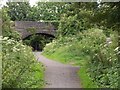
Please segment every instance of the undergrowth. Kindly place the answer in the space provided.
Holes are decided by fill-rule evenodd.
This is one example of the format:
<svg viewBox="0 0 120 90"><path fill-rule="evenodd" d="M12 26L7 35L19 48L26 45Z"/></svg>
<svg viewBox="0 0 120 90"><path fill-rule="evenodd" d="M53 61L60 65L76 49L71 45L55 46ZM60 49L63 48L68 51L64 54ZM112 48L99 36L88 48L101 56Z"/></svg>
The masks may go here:
<svg viewBox="0 0 120 90"><path fill-rule="evenodd" d="M118 82L119 78L118 71L120 67L119 68L118 59L118 55L119 53L117 43L117 35L114 31L110 36L111 40L107 41L106 42L107 37L106 36L103 32L102 30L93 28L86 31L83 31L74 36L75 35L70 36L60 37L52 41L54 42L47 44L45 48L44 49L43 55L44 55L54 60L60 61L60 62L64 63L68 63L74 65L78 65L81 67L80 70L79 75L82 80L82 84L84 88L96 87L103 88L117 88L118 86ZM95 85L91 84L93 83L97 83ZM91 79L88 79L89 78Z"/></svg>
<svg viewBox="0 0 120 90"><path fill-rule="evenodd" d="M44 85L44 69L43 65L36 60L34 56L30 47L23 45L21 41L17 41L13 39L8 39L8 37L4 37L3 39L1 36L0 40L2 40L2 88L42 88Z"/></svg>

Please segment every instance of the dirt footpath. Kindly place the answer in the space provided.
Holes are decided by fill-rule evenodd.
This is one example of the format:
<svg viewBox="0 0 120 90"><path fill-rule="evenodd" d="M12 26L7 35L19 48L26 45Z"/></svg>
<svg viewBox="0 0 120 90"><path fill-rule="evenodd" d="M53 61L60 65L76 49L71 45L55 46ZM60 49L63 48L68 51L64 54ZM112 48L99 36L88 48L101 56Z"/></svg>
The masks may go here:
<svg viewBox="0 0 120 90"><path fill-rule="evenodd" d="M49 59L48 59L40 54L42 53L40 52L34 52L35 55L37 59L41 62L46 66L45 71L45 79L47 83L46 87L44 88L81 88L79 78L77 74L77 73L79 69L79 67L77 67L69 65L58 63L60 62L53 61Z"/></svg>

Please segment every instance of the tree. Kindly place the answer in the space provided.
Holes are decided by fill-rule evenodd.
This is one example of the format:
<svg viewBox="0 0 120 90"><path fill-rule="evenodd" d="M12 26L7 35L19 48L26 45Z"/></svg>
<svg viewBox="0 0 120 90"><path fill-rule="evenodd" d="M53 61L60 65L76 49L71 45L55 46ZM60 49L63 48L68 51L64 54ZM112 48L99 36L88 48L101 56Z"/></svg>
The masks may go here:
<svg viewBox="0 0 120 90"><path fill-rule="evenodd" d="M10 16L11 20L15 21L16 20L20 20L18 21L23 20L29 20L29 17L28 19L29 15L28 17L29 14L31 10L31 8L29 2L7 2L8 14Z"/></svg>
<svg viewBox="0 0 120 90"><path fill-rule="evenodd" d="M30 22L30 20L34 21L43 20L48 20L46 21L51 20L60 20L60 18L61 14L65 11L66 3L52 2L39 2L38 1L37 6L35 6L31 7L29 3L30 2L7 2L8 14L10 16L11 20L15 21L16 20L20 20L18 21L22 20L26 21L24 20L29 20Z"/></svg>
<svg viewBox="0 0 120 90"><path fill-rule="evenodd" d="M65 6L66 4L65 3L53 2L38 2L37 5L37 11L38 9L37 13L36 11L38 19L41 20L48 20L46 21L51 20L60 20L61 13L62 14L65 10Z"/></svg>
<svg viewBox="0 0 120 90"><path fill-rule="evenodd" d="M92 19L93 21L94 24L95 22L98 26L102 26L102 27L111 29L115 30L119 31L118 30L120 27L120 2L110 3L106 2L108 3L101 3L100 6L97 11L94 11L94 14Z"/></svg>
<svg viewBox="0 0 120 90"><path fill-rule="evenodd" d="M6 8L2 8L2 33L3 37L7 37L17 39L15 40L20 40L20 36L18 32L13 29L11 25L12 23L10 20L10 18L7 13L8 9Z"/></svg>

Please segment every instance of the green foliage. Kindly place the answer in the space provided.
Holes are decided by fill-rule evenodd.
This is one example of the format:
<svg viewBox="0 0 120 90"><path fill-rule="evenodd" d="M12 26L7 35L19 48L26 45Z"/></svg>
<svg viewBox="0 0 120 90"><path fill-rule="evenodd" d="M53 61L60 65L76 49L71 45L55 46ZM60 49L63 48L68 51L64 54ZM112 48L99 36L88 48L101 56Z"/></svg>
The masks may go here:
<svg viewBox="0 0 120 90"><path fill-rule="evenodd" d="M5 37L13 38L17 40L20 40L20 34L12 28L12 21L11 23L10 18L7 13L8 9L7 8L3 8L2 11L2 35Z"/></svg>
<svg viewBox="0 0 120 90"><path fill-rule="evenodd" d="M36 60L30 48L30 47L23 45L22 42L18 42L13 39L8 39L8 37L3 37L5 38L0 38L2 41L3 50L2 51L2 87L5 88L38 88L42 87L44 83L43 80L43 65L37 61Z"/></svg>
<svg viewBox="0 0 120 90"><path fill-rule="evenodd" d="M82 2L75 2L77 3L73 3L69 4L66 10L67 17L71 16L75 16L77 13L79 21L82 19L85 22L86 26L90 27L94 28L92 27L97 27L102 29L106 31L105 32L109 33L109 29L110 29L114 30L119 31L120 21L119 16L120 18L120 2L116 2L108 3L109 2L104 3L102 2L99 4L95 2L94 3L92 2L93 3L89 2L90 3L86 2L88 3Z"/></svg>
<svg viewBox="0 0 120 90"><path fill-rule="evenodd" d="M78 17L77 14L74 16L72 16L66 17L65 13L61 20L58 28L57 34L61 36L75 35L81 31L85 30L86 29L85 24L83 20L79 21L80 20L76 17Z"/></svg>
<svg viewBox="0 0 120 90"><path fill-rule="evenodd" d="M37 20L51 20L49 21L54 20L60 20L61 13L62 14L65 10L65 3L59 2L38 2L37 5L36 9L37 8L36 16L37 14Z"/></svg>
<svg viewBox="0 0 120 90"><path fill-rule="evenodd" d="M97 84L94 82L93 81L89 76L87 73L86 69L83 65L82 67L81 65L80 70L78 73L80 77L80 79L82 82L81 81L82 87L87 88L93 88L91 89L95 88L98 88Z"/></svg>
<svg viewBox="0 0 120 90"><path fill-rule="evenodd" d="M44 48L45 52L44 50L45 55L46 55L52 58L59 60L64 63L72 63L84 66L89 76L93 81L97 83L98 87L115 88L119 87L118 86L118 82L120 77L118 77L118 71L120 67L118 63L118 57L119 53L118 49L118 45L117 40L118 42L118 37L117 33L112 32L115 30L118 31L119 29L120 24L119 19L119 10L120 3L105 3L99 4L102 6L98 6L97 3L72 3L67 7L68 11L62 16L58 29L58 33L57 31L58 36L56 40L49 44ZM93 30L84 31L82 31L92 27L93 29L93 27L102 28L103 30L104 31L100 30L96 29L97 30L91 29ZM108 36L113 40L110 41L106 41L106 40ZM87 62L86 64L83 62ZM117 51L113 51L116 50L117 48Z"/></svg>
<svg viewBox="0 0 120 90"><path fill-rule="evenodd" d="M88 32L87 37L88 37L90 38L87 38L87 42L86 39L84 43L83 42L84 47L83 52L84 52L90 56L90 60L89 60L87 65L86 66L88 67L88 71L91 78L92 77L94 81L96 81L98 86L101 87L113 88L117 88L118 86L118 79L119 81L118 71L120 67L118 63L118 57L117 52L113 51L118 47L117 42L118 35L117 37L116 35L118 34L111 34L114 36L111 36L112 41L106 42L105 40L105 36L99 33L98 35L97 33L93 34L93 33L89 36L90 32ZM89 44L90 46L87 45ZM117 79L114 79L115 78Z"/></svg>
<svg viewBox="0 0 120 90"><path fill-rule="evenodd" d="M8 36L9 38L13 38L17 40L19 39L18 34L12 30L10 23L10 19L13 20L31 20L35 21L44 20L49 21L53 20L58 21L53 24L58 28L57 34L57 38L52 41L52 43L47 44L45 48L44 49L44 54L56 60L60 60L64 63L76 64L82 66L80 73L83 73L80 77L85 79L82 84L83 84L83 87L91 87L94 83L94 81L96 85L94 87L98 86L96 87L109 88L117 88L118 86L118 82L120 78L118 75L118 71L120 67L118 63L119 49L117 41L118 41L118 34L115 32L119 30L120 22L119 23L120 12L120 2L116 3L100 3L99 6L96 2L94 3L85 3L81 2L71 3L55 3L51 2L49 3L43 2L39 2L36 6L30 7L28 2L25 3L21 2L17 2L15 3L10 3L6 4L9 6L3 8L3 36ZM43 47L44 46L46 42L41 41L45 38L41 38L37 36L34 36L30 39L24 41L29 45L33 45L34 42L34 44L39 46L37 42L41 43L41 47ZM12 57L14 57L18 56L15 54L11 54L11 56L16 55ZM107 42L106 39L108 37L110 38ZM88 80L89 80L88 83L84 81ZM8 13L10 17L7 16L7 12ZM95 28L100 28L103 30L97 29ZM32 27L32 29L30 31L34 29ZM11 59L9 60L13 60L15 59ZM19 56L22 55L21 53ZM60 24L59 22L60 19ZM89 29L92 28L94 29Z"/></svg>
<svg viewBox="0 0 120 90"><path fill-rule="evenodd" d="M24 20L22 21L29 20L28 16L29 17L30 10L31 12L31 6L30 8L29 2L7 2L7 4L8 12L7 12L10 17L11 20L13 21L17 20L18 21Z"/></svg>
<svg viewBox="0 0 120 90"><path fill-rule="evenodd" d="M49 21L48 20L50 21L55 20L60 20L61 13L62 14L65 10L65 3L53 2L46 2L48 3L44 2L38 2L36 6L31 7L29 3L30 2L9 2L7 3L8 13L9 17L10 15L11 20L16 21L14 20L22 21L20 20L27 21L37 21L42 20L47 21L45 20Z"/></svg>
<svg viewBox="0 0 120 90"><path fill-rule="evenodd" d="M43 87L44 83L43 74L43 65L41 63L37 62L34 56L30 47L23 45L22 41L20 39L20 35L16 32L12 26L13 24L10 20L10 18L7 13L8 9L6 8L2 8L2 37L0 37L0 46L2 43L2 52L0 52L0 59L2 55L2 87L3 88L38 88Z"/></svg>
<svg viewBox="0 0 120 90"><path fill-rule="evenodd" d="M88 3L82 2L73 2L69 3L59 2L38 2L36 6L31 7L29 4L29 2L8 2L7 5L8 11L9 17L10 15L11 20L15 21L16 20L38 21L41 20L48 21L52 21L54 20L59 21L61 18L63 13L66 13L67 15L67 17L72 16L78 15L78 19L82 19L86 24L90 26L92 24L94 26L100 27L106 30L109 30L104 28L111 28L116 30L120 30L119 29L120 24L119 26L120 20L119 22L120 12L119 14L120 6L120 2L108 3L102 3L98 4L97 2L86 2Z"/></svg>
<svg viewBox="0 0 120 90"><path fill-rule="evenodd" d="M95 24L100 27L106 30L109 30L105 28L107 28L118 31L120 26L120 2L111 2L113 3L105 2L103 3L102 1L99 6L100 7L93 11L94 15L93 13L92 16L91 23Z"/></svg>
<svg viewBox="0 0 120 90"><path fill-rule="evenodd" d="M118 82L119 78L118 75L118 71L120 68L118 62L118 54L116 54L120 52L116 51L114 51L118 49L117 46L117 39L118 37L116 33L112 32L111 37L112 41L106 42L106 38L107 38L103 32L103 30L97 29L89 29L88 31L84 31L74 36L68 37L62 37L56 40L55 40L51 43L46 45L46 46L44 49L44 54L51 58L55 60L58 60L64 63L67 63L79 65L85 69L84 74L88 74L86 76L90 77L92 80L92 81L96 83L97 87L108 88L117 88L118 86ZM83 86L85 86L85 88L93 86L89 82L85 84L84 80L83 82ZM84 76L84 75L81 77L82 79ZM91 85L88 85L89 84Z"/></svg>
<svg viewBox="0 0 120 90"><path fill-rule="evenodd" d="M91 23L93 20L94 10L95 12L98 8L97 5L98 7L97 3L86 3L78 2L80 3L75 3L67 4L66 7L66 13L62 14L61 17L57 33L58 35L59 37L59 35L63 36L67 35L65 36L71 35L75 35L80 32L84 30L88 30L87 29L95 27L97 25L94 23L95 24Z"/></svg>
<svg viewBox="0 0 120 90"><path fill-rule="evenodd" d="M0 76L1 78L0 78L0 89L2 89L2 54L0 53ZM1 45L0 45L0 50L1 50ZM0 51L1 52L1 51Z"/></svg>
<svg viewBox="0 0 120 90"><path fill-rule="evenodd" d="M27 45L32 47L34 51L35 50L42 51L46 44L52 41L53 37L45 35L40 34L42 35L37 34L33 34L35 35L30 36L23 40L23 43Z"/></svg>

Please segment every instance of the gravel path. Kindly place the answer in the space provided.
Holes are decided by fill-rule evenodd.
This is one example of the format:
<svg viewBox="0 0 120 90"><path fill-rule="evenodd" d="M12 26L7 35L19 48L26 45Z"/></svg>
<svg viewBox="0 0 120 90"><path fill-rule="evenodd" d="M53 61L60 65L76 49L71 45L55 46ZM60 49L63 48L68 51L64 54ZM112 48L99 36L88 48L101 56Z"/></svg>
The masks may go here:
<svg viewBox="0 0 120 90"><path fill-rule="evenodd" d="M44 88L81 88L79 78L77 74L77 73L79 69L79 67L72 66L59 63L60 62L53 61L49 59L48 59L40 54L42 53L40 52L34 52L35 55L37 59L45 65L45 79L47 83L46 87Z"/></svg>

